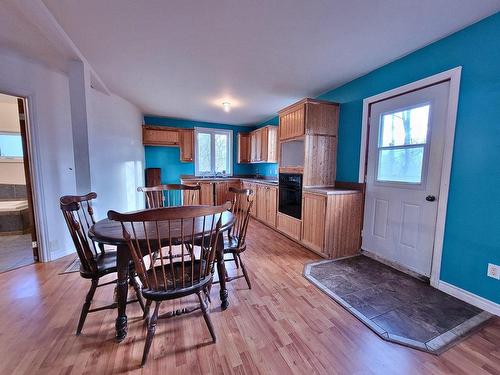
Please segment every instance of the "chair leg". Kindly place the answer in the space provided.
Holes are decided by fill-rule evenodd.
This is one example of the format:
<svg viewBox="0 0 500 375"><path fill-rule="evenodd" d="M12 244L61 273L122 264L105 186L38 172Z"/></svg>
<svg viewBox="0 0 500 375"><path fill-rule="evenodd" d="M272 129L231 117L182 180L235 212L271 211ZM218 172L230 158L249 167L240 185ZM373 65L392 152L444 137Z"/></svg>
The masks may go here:
<svg viewBox="0 0 500 375"><path fill-rule="evenodd" d="M233 254L233 258L237 269L239 268L239 261L237 256L234 252Z"/></svg>
<svg viewBox="0 0 500 375"><path fill-rule="evenodd" d="M137 282L137 280L135 278L135 273L131 275L130 276L130 283L134 289L139 303L144 314L145 310L145 307L143 299L141 293L139 285Z"/></svg>
<svg viewBox="0 0 500 375"><path fill-rule="evenodd" d="M251 284L246 268L243 263L241 259L240 254L237 254L237 256L241 265L242 270L246 281L249 289L251 289Z"/></svg>
<svg viewBox="0 0 500 375"><path fill-rule="evenodd" d="M97 287L99 279L92 279L91 284L91 286L88 292L86 297L85 302L82 307L81 313L76 333L77 336L80 335L89 310L91 305L92 300Z"/></svg>
<svg viewBox="0 0 500 375"><path fill-rule="evenodd" d="M206 301L205 301L202 296L200 291L197 294L200 302L200 306L203 313L203 316L208 328L214 343L216 342L216 338L213 326L210 318L208 309Z"/></svg>
<svg viewBox="0 0 500 375"><path fill-rule="evenodd" d="M208 286L206 287L205 287L203 291L209 303L211 303L210 292L210 287Z"/></svg>
<svg viewBox="0 0 500 375"><path fill-rule="evenodd" d="M150 307L152 303L152 300L146 300L146 303L144 308L143 319L147 319L149 315ZM149 322L145 323L148 324L148 323Z"/></svg>
<svg viewBox="0 0 500 375"><path fill-rule="evenodd" d="M143 367L146 363L151 346L154 336L156 328L158 317L159 308L161 303L157 301L155 307L154 312L150 320L148 327L146 340L141 363L141 367Z"/></svg>

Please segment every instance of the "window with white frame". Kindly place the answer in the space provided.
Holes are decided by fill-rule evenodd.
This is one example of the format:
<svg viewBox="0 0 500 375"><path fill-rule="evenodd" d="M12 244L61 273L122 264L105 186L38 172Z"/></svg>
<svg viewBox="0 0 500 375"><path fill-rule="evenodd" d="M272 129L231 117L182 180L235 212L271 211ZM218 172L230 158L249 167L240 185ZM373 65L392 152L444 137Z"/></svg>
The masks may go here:
<svg viewBox="0 0 500 375"><path fill-rule="evenodd" d="M224 175L232 175L232 164L233 150L232 146L233 134L231 130L214 129L206 128L195 128L195 172L196 176L223 174Z"/></svg>

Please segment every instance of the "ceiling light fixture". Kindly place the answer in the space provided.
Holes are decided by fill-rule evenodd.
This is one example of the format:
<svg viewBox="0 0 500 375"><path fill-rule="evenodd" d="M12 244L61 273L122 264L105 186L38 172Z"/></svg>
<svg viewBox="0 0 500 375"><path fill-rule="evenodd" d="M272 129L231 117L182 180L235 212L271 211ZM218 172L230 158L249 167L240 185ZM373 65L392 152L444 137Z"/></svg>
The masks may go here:
<svg viewBox="0 0 500 375"><path fill-rule="evenodd" d="M231 108L231 103L227 101L226 101L222 103L222 105L224 109L225 112L229 112Z"/></svg>

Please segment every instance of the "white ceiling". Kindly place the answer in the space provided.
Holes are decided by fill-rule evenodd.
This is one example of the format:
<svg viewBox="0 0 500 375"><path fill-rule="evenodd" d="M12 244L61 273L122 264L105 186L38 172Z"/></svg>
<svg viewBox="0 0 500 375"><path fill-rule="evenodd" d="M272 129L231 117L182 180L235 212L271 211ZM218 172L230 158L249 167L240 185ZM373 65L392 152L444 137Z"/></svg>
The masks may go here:
<svg viewBox="0 0 500 375"><path fill-rule="evenodd" d="M277 110L307 96L315 96L372 70L500 10L500 0L333 0L329 1L281 0L168 0L84 0L43 0L56 19L110 89L134 103L146 114L232 124L253 124L274 116ZM234 103L230 113L223 112L221 104L225 99Z"/></svg>

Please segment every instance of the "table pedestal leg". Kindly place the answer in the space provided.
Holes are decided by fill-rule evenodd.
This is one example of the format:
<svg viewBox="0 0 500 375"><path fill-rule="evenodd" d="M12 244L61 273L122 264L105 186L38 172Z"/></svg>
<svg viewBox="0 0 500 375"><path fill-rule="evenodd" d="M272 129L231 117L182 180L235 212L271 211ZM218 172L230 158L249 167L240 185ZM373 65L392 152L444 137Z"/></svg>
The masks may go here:
<svg viewBox="0 0 500 375"><path fill-rule="evenodd" d="M223 233L221 232L217 240L218 241L217 248L217 268L220 286L221 309L224 310L229 306L228 293L226 286L226 281L225 276L226 274L224 262L224 248Z"/></svg>
<svg viewBox="0 0 500 375"><path fill-rule="evenodd" d="M129 266L130 257L128 248L125 244L117 247L117 294L118 314L115 325L116 331L116 341L119 342L126 338L128 329L127 322L126 308L127 302L128 288Z"/></svg>

